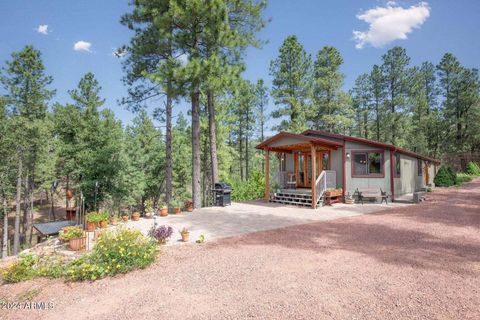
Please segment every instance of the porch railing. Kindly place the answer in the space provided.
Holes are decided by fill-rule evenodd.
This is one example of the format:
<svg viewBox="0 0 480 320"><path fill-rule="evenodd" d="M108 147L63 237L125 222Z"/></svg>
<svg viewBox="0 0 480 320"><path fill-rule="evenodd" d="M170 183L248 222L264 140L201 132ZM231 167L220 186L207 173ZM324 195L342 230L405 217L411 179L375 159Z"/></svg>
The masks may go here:
<svg viewBox="0 0 480 320"><path fill-rule="evenodd" d="M323 196L327 189L332 188L336 188L336 172L332 170L324 170L317 178L315 185L316 196L316 200L317 204L321 197Z"/></svg>
<svg viewBox="0 0 480 320"><path fill-rule="evenodd" d="M327 189L331 188L335 188L337 187L336 178L336 171L332 170L327 170L323 171L326 172L326 183Z"/></svg>
<svg viewBox="0 0 480 320"><path fill-rule="evenodd" d="M327 178L326 171L322 171L322 172L317 178L315 185L316 197L315 202L318 203L318 202L325 192L327 188Z"/></svg>

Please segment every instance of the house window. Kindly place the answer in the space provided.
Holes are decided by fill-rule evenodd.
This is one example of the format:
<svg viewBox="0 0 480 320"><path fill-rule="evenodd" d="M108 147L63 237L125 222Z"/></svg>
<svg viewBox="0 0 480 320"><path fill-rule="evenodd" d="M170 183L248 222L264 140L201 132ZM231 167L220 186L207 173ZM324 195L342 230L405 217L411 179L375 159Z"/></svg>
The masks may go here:
<svg viewBox="0 0 480 320"><path fill-rule="evenodd" d="M383 177L383 151L369 151L363 152L357 151L359 152L352 152L353 156L352 173L352 177Z"/></svg>
<svg viewBox="0 0 480 320"><path fill-rule="evenodd" d="M395 177L400 177L401 175L401 161L400 154L396 153L395 156Z"/></svg>
<svg viewBox="0 0 480 320"><path fill-rule="evenodd" d="M323 159L322 160L322 170L328 170L329 158L329 153L326 152L322 154Z"/></svg>
<svg viewBox="0 0 480 320"><path fill-rule="evenodd" d="M422 160L418 159L417 160L417 172L418 176L422 176L423 175Z"/></svg>

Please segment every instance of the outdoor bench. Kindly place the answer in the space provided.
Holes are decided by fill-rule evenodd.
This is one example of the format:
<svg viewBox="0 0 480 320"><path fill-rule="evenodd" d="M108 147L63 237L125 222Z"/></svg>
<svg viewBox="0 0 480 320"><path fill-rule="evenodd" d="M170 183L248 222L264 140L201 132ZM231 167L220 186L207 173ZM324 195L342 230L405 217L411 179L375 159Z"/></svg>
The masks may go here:
<svg viewBox="0 0 480 320"><path fill-rule="evenodd" d="M366 188L360 189L358 187L353 195L357 197L358 201L362 203L363 206L364 202L363 199L381 199L382 204L384 200L387 205L388 203L388 197L387 193L380 188Z"/></svg>

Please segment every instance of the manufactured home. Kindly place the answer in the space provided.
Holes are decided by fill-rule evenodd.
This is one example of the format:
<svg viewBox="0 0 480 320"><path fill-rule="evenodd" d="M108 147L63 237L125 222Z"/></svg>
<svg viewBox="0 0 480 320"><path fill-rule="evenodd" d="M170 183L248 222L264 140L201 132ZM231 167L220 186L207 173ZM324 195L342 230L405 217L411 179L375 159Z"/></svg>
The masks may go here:
<svg viewBox="0 0 480 320"><path fill-rule="evenodd" d="M372 190L377 189L387 193L392 201L401 197L434 185L433 181L439 161L392 145L371 140L315 130L308 130L300 134L281 132L259 144L256 148L265 151L265 197L266 201L283 202L276 198L278 194L297 201L286 201L298 204L310 205L314 208L323 203L325 194L329 189L342 189L342 195L353 194L358 190ZM277 155L279 171L271 173L270 156L273 153Z"/></svg>

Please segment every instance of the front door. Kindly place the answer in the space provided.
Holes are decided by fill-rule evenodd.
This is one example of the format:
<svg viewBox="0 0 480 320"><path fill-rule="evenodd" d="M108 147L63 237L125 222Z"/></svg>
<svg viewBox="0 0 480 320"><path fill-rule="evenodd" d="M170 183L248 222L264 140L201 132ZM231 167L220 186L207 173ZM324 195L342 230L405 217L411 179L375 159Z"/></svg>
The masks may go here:
<svg viewBox="0 0 480 320"><path fill-rule="evenodd" d="M296 175L297 187L304 188L310 188L312 181L312 158L310 152L300 152L295 154L295 167ZM329 161L328 160L328 152L317 151L316 156L316 175L315 179L320 175L323 170L327 168L328 161L327 163L325 160Z"/></svg>

